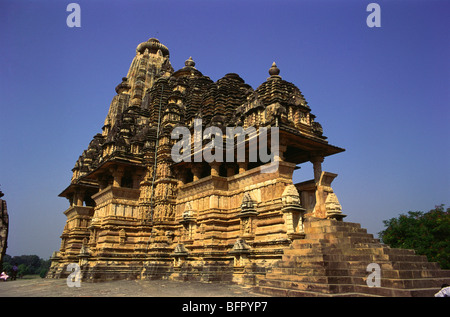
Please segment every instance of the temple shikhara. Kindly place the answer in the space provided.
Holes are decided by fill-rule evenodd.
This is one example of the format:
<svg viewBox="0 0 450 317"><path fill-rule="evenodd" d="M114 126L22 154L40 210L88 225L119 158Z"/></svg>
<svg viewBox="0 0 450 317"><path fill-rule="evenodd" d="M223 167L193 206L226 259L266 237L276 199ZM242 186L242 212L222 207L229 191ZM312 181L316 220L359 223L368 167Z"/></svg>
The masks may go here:
<svg viewBox="0 0 450 317"><path fill-rule="evenodd" d="M337 174L321 170L325 158L345 150L329 143L323 130L298 87L282 78L276 64L268 65L268 75L255 90L237 74L231 72L215 82L198 70L193 59L189 57L181 69L174 71L169 58L169 49L158 40L152 38L136 46L136 53L128 72L118 85L100 133L94 136L75 164L70 184L59 194L71 203L65 212L67 220L62 232L60 250L54 252L48 277L67 277L70 273L66 267L72 262L80 265L83 282L117 279L166 279L233 282L252 286L256 292L285 296L356 295L415 296L434 294L443 282L450 282L448 273L411 250L393 249L381 243L358 224L344 221L345 214L331 185ZM201 122L203 131L209 127L215 127L223 131L222 140L213 140L226 145L227 138L234 138L234 159L208 162L189 159L174 162L171 150L178 140L171 136L176 127L186 127L192 134L192 152L183 155L194 158L195 120ZM250 144L262 145L259 138L262 128L278 128L278 135L269 135L265 147L270 153L270 145L277 141L278 151L271 162L256 159ZM225 132L226 127L253 128L243 141ZM313 175L313 179L293 184L293 172L299 169L298 174ZM375 262L380 268L381 275L368 275L367 266ZM200 139L201 149L210 148L212 139ZM245 150L245 161L235 159L239 148ZM375 285L367 282L372 278L381 278L381 284Z"/></svg>

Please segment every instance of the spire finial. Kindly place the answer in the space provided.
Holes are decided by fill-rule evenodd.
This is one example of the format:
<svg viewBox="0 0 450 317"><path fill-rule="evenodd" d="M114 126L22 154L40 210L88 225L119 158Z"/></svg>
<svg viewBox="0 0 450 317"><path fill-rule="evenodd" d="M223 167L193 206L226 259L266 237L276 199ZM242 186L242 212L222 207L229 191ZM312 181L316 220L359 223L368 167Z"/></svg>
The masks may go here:
<svg viewBox="0 0 450 317"><path fill-rule="evenodd" d="M189 57L189 59L185 61L185 66L195 67L193 66L195 66L195 62L193 61L192 57Z"/></svg>
<svg viewBox="0 0 450 317"><path fill-rule="evenodd" d="M270 69L269 70L269 74L272 76L270 77L278 76L280 72L280 71L275 62L273 62L273 63Z"/></svg>

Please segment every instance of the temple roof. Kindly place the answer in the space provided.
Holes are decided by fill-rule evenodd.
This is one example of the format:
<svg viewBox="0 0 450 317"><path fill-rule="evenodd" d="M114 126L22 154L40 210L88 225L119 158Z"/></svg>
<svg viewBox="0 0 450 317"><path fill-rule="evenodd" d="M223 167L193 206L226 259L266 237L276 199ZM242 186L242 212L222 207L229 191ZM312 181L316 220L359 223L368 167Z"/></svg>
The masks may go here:
<svg viewBox="0 0 450 317"><path fill-rule="evenodd" d="M111 103L102 134L97 134L75 164L73 182L84 175L88 175L108 161L119 161L145 165L146 153L153 152L157 143L158 131L167 135L177 124L192 128L193 120L197 118L202 119L204 127L211 126L226 127L247 126L278 126L282 132L284 140L289 143L289 156L298 163L308 160L308 152L319 151L326 157L344 150L328 144L321 125L316 120L300 89L294 84L283 79L280 75L280 70L274 61L268 72L270 76L254 90L241 76L235 73L226 74L215 82L196 68L196 63L192 57L188 58L182 68L174 71L170 64L168 48L153 37L137 46L137 52L128 73L116 87L116 95Z"/></svg>
<svg viewBox="0 0 450 317"><path fill-rule="evenodd" d="M286 104L305 107L309 108L305 99L299 88L295 85L287 81L283 80L281 76L279 76L280 72L279 68L276 65L274 61L269 71L270 77L257 88L255 92L258 96L265 106L267 106L273 103L278 102Z"/></svg>

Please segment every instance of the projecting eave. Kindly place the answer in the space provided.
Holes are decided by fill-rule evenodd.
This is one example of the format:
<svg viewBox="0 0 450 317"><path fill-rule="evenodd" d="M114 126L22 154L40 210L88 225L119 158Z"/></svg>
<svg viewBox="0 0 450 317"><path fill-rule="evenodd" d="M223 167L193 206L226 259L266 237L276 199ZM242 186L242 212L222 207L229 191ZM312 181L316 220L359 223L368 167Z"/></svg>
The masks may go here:
<svg viewBox="0 0 450 317"><path fill-rule="evenodd" d="M96 181L101 174L109 173L110 175L110 169L113 168L113 169L119 166L121 166L133 168L145 168L145 167L142 163L135 161L131 161L127 159L119 157L115 157L103 162L94 170L83 176L84 179L90 180L94 180Z"/></svg>
<svg viewBox="0 0 450 317"><path fill-rule="evenodd" d="M143 164L135 161L131 161L120 157L116 157L103 162L92 171L84 175L64 189L58 196L61 197L67 197L74 193L78 189L82 188L94 191L98 191L99 187L97 182L99 175L106 173L110 173L110 169L119 166L123 166L135 168L143 168Z"/></svg>
<svg viewBox="0 0 450 317"><path fill-rule="evenodd" d="M59 197L67 197L71 195L77 190L81 188L90 190L95 191L99 190L98 189L98 184L95 182L89 181L84 179L80 179L73 183L72 183L61 192L58 196Z"/></svg>
<svg viewBox="0 0 450 317"><path fill-rule="evenodd" d="M291 162L298 164L310 161L315 156L320 156L325 157L340 153L345 151L345 149L329 144L328 142L321 138L302 133L291 133L280 129L280 140L283 140L283 144L287 146L286 152L284 154L285 160Z"/></svg>

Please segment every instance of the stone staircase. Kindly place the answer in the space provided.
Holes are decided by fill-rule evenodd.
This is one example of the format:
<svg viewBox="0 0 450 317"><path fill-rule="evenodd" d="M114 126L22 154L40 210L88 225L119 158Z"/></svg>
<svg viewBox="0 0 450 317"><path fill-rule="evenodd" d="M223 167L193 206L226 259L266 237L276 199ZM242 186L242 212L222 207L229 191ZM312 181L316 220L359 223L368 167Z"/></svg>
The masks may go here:
<svg viewBox="0 0 450 317"><path fill-rule="evenodd" d="M443 283L450 283L450 270L441 270L437 263L428 262L426 256L416 255L413 250L401 249L395 249L381 243L358 224L328 219L307 218L304 223L305 239L294 240L290 248L285 250L281 260L266 274L265 278L258 279L253 289L257 292L274 296L348 296L433 297ZM368 287L367 279L371 272L367 271L367 266L371 263L379 264L381 280L380 286Z"/></svg>

